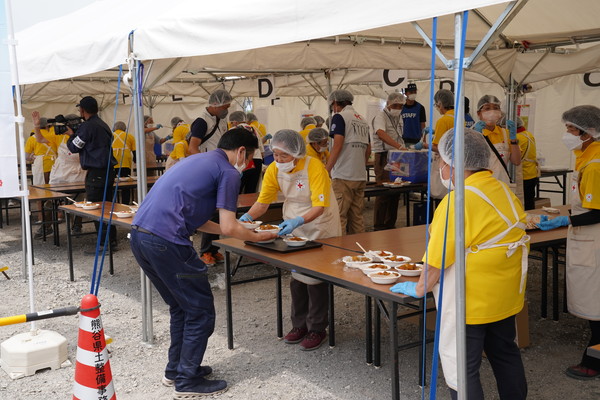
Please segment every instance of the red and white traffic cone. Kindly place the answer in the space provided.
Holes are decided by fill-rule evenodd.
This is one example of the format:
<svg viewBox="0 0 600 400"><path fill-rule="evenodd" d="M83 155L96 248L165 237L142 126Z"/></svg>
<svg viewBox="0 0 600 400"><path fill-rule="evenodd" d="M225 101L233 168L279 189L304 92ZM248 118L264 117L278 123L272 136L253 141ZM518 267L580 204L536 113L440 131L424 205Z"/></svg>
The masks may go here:
<svg viewBox="0 0 600 400"><path fill-rule="evenodd" d="M75 380L73 390L73 400L116 400L116 395L113 384L108 352L106 348L105 338L100 315L100 306L96 296L89 294L83 297L81 305L78 343L76 359Z"/></svg>

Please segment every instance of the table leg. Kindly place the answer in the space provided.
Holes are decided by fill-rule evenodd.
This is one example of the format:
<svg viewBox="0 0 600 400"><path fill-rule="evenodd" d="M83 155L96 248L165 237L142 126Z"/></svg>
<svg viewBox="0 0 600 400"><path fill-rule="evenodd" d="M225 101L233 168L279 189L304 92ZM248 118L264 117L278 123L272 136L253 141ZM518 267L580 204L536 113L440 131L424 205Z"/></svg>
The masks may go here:
<svg viewBox="0 0 600 400"><path fill-rule="evenodd" d="M390 302L389 328L390 332L390 349L392 356L391 380L392 388L392 398L395 400L400 399L399 382L399 368L398 364L399 362L398 343L397 320L397 315L398 305L394 302Z"/></svg>
<svg viewBox="0 0 600 400"><path fill-rule="evenodd" d="M335 344L335 326L334 303L334 286L328 282L329 309L329 346L334 348Z"/></svg>
<svg viewBox="0 0 600 400"><path fill-rule="evenodd" d="M282 276L280 268L276 268L277 272L276 286L277 298L277 338L283 338L282 305Z"/></svg>
<svg viewBox="0 0 600 400"><path fill-rule="evenodd" d="M225 251L225 268L226 290L226 303L227 325L227 329L228 349L232 350L234 348L233 339L233 330L232 307L232 299L231 266L231 254L229 251Z"/></svg>
<svg viewBox="0 0 600 400"><path fill-rule="evenodd" d="M553 303L553 318L554 322L559 320L558 311L558 302L559 292L558 288L559 284L559 277L558 254L558 247L552 247L553 257L553 266L552 283L552 287L553 293L552 291Z"/></svg>
<svg viewBox="0 0 600 400"><path fill-rule="evenodd" d="M65 213L65 220L67 232L67 243L68 251L69 273L69 277L70 281L74 281L73 257L72 247L72 243L71 220L71 214L66 212Z"/></svg>
<svg viewBox="0 0 600 400"><path fill-rule="evenodd" d="M374 335L374 359L373 364L376 368L381 366L381 311L378 304L377 305L378 300L376 300L375 309Z"/></svg>
<svg viewBox="0 0 600 400"><path fill-rule="evenodd" d="M60 247L59 236L59 232L58 211L58 200L56 200L58 199L52 200L52 213L53 227L53 231L54 245Z"/></svg>
<svg viewBox="0 0 600 400"><path fill-rule="evenodd" d="M109 236L105 241L105 245L107 240L108 242L109 264L109 271L110 275L114 275L114 262L113 257L112 244ZM108 227L108 231L110 231L110 227Z"/></svg>
<svg viewBox="0 0 600 400"><path fill-rule="evenodd" d="M372 298L369 296L365 296L365 318L366 322L365 329L366 356L366 363L369 365L373 363L373 348L372 317L373 319L372 310Z"/></svg>
<svg viewBox="0 0 600 400"><path fill-rule="evenodd" d="M566 184L567 174L566 172L562 175L563 179L563 183L562 187L563 191L563 205L566 205L566 196L567 186Z"/></svg>
<svg viewBox="0 0 600 400"><path fill-rule="evenodd" d="M541 318L547 318L547 287L548 281L547 277L548 267L548 248L544 246L541 250L542 255L541 282Z"/></svg>

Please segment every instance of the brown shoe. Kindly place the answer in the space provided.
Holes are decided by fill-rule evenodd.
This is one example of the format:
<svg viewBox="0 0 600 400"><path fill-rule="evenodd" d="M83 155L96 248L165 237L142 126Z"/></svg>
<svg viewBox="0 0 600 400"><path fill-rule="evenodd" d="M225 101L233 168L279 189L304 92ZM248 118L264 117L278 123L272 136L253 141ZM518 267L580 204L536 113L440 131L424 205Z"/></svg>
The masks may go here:
<svg viewBox="0 0 600 400"><path fill-rule="evenodd" d="M591 369L580 364L578 365L570 366L565 370L566 375L572 378L580 380L589 380L600 377L600 371L595 370Z"/></svg>
<svg viewBox="0 0 600 400"><path fill-rule="evenodd" d="M327 335L326 331L310 331L302 341L300 344L301 350L305 351L309 351L318 349L326 339Z"/></svg>
<svg viewBox="0 0 600 400"><path fill-rule="evenodd" d="M295 344L300 342L306 335L308 331L306 328L293 328L284 338L284 342L288 344Z"/></svg>

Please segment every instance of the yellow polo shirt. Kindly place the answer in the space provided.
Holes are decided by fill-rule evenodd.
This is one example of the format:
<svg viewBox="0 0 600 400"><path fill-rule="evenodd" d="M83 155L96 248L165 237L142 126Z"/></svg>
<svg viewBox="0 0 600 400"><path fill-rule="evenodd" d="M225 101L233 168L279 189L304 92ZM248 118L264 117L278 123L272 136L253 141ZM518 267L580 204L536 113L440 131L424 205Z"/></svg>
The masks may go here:
<svg viewBox="0 0 600 400"><path fill-rule="evenodd" d="M321 206L322 207L328 207L330 203L331 181L324 164L316 158L310 158L307 169L309 181L309 188L311 192L311 203L313 207ZM277 178L278 171L276 163L272 162L268 167L264 175L261 190L257 202L265 204L269 204L277 200L277 194L281 191L279 185ZM299 159L295 167L290 173L294 173L303 169L307 158Z"/></svg>
<svg viewBox="0 0 600 400"><path fill-rule="evenodd" d="M324 151L326 152L318 152L313 148L311 144L307 144L306 149L307 149L307 153L306 155L314 158L319 159L325 164L327 164L329 157L330 154L328 150Z"/></svg>
<svg viewBox="0 0 600 400"><path fill-rule="evenodd" d="M525 130L517 133L517 138L521 154L523 176L523 180L528 180L538 178L537 152L535 139L532 133ZM525 161L527 160L536 160L534 161Z"/></svg>
<svg viewBox="0 0 600 400"><path fill-rule="evenodd" d="M436 123L434 131L434 137L432 143L437 145L445 133L450 129L454 128L454 109L451 109L444 114Z"/></svg>
<svg viewBox="0 0 600 400"><path fill-rule="evenodd" d="M175 160L180 160L187 157L188 153L188 144L185 140L177 143L175 143L173 150L170 154L169 157L174 159Z"/></svg>
<svg viewBox="0 0 600 400"><path fill-rule="evenodd" d="M518 248L510 257L506 256L507 247L499 247L468 254L466 260L466 324L481 324L495 322L516 314L522 309L524 302L524 291L520 294L521 266L522 248ZM475 193L465 189L465 247L471 247L481 244L499 234L506 229L507 225L494 208ZM442 267L442 263L446 213L449 208L445 266L449 266L455 263L455 253L454 190L443 199L436 209L430 228L431 233L428 248L428 264L438 269ZM511 222L515 222L511 206L502 187L503 183L493 178L491 171L482 171L465 178L465 186L472 186L482 191ZM518 241L526 232L514 227L500 243L509 243ZM512 201L521 222L525 223L526 215L519 201L513 193L509 191ZM446 286L445 290L455 290Z"/></svg>
<svg viewBox="0 0 600 400"><path fill-rule="evenodd" d="M263 137L267 134L265 125L257 121L253 121L248 125L250 125L256 128L258 131L261 137Z"/></svg>
<svg viewBox="0 0 600 400"><path fill-rule="evenodd" d="M51 126L50 130L44 129L39 129L42 135L49 143L40 143L36 140L35 135L30 136L26 141L25 152L32 153L37 157L43 156L43 172L50 172L57 156L57 148L54 130Z"/></svg>
<svg viewBox="0 0 600 400"><path fill-rule="evenodd" d="M577 155L576 164L576 169L580 174L579 189L579 193L582 203L582 207L590 209L600 209L600 162L590 162L594 160L600 160L600 142L592 142L585 150Z"/></svg>
<svg viewBox="0 0 600 400"><path fill-rule="evenodd" d="M113 154L117 162L114 168L132 168L132 159L133 161L132 151L136 150L135 140L133 135L121 130L116 130L113 134L113 143L112 141Z"/></svg>
<svg viewBox="0 0 600 400"><path fill-rule="evenodd" d="M493 131L484 128L482 134L490 139L491 144L505 143L505 129L501 128L500 126L496 125ZM507 131L506 134L506 138L508 141L509 136Z"/></svg>

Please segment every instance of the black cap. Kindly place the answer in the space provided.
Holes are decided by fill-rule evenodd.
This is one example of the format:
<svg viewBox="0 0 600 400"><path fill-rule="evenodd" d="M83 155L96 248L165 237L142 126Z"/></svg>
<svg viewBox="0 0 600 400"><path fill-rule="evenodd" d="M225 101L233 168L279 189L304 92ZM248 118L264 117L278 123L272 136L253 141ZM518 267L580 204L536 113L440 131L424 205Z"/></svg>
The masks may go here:
<svg viewBox="0 0 600 400"><path fill-rule="evenodd" d="M409 83L406 89L404 90L407 92L411 91L415 91L415 92L417 91L417 87L415 83Z"/></svg>
<svg viewBox="0 0 600 400"><path fill-rule="evenodd" d="M91 114L96 114L98 111L98 104L95 98L94 98L90 96L86 96L85 98L84 96L76 106L77 107L79 107L83 109L87 112Z"/></svg>

